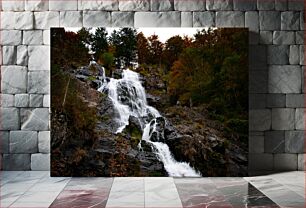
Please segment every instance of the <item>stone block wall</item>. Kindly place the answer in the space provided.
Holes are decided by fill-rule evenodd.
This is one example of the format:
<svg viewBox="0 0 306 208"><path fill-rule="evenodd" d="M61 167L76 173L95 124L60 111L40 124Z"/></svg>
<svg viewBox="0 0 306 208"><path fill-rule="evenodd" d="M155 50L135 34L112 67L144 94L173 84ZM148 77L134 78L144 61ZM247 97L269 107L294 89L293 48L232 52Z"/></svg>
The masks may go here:
<svg viewBox="0 0 306 208"><path fill-rule="evenodd" d="M3 170L48 170L50 162L50 126L49 122L50 90L50 27L125 27L246 27L250 29L249 48L249 128L250 132L249 143L249 171L259 171L304 170L304 137L305 133L304 108L304 0L298 0L61 0L1 0L1 11L0 37L1 53L1 107L0 114L1 118L0 129L1 136L0 155Z"/></svg>

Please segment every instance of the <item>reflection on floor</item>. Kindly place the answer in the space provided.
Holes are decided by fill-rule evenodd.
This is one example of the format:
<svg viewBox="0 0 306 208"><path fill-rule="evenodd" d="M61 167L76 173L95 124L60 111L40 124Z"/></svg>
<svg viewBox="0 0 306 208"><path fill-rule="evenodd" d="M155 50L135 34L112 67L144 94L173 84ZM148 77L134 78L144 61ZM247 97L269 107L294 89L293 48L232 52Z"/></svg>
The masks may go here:
<svg viewBox="0 0 306 208"><path fill-rule="evenodd" d="M300 208L305 207L305 172L290 172L257 177L235 178L228 177L218 178L145 178L141 177L135 178L131 177L127 178L64 178L58 177L54 178L50 177L48 172L39 172L10 171L1 173L1 207L11 207L26 208L24 207L39 208L47 207L58 208L83 208L87 207L98 208L139 208L143 207L154 208L202 208L207 207L212 208L229 207L233 208L252 207L270 208L277 207L285 207Z"/></svg>

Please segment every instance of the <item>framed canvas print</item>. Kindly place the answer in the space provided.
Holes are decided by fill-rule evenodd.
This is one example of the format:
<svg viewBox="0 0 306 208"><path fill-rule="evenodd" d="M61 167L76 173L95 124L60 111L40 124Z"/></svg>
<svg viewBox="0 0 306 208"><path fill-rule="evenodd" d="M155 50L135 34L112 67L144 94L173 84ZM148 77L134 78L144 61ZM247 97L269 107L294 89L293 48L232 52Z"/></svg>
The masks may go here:
<svg viewBox="0 0 306 208"><path fill-rule="evenodd" d="M238 28L100 28L51 28L51 176L159 176L190 177L213 176L247 176L248 132L248 29Z"/></svg>

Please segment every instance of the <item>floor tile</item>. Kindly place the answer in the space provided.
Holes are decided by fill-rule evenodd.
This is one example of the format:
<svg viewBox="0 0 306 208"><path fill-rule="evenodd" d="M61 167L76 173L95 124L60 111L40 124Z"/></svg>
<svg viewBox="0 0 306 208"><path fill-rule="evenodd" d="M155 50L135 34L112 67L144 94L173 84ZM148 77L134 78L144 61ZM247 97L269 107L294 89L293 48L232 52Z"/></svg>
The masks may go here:
<svg viewBox="0 0 306 208"><path fill-rule="evenodd" d="M176 189L172 189L174 190L163 190L152 192L145 192L145 207L148 208L163 208L161 207L170 208L178 208L183 207L180 199Z"/></svg>
<svg viewBox="0 0 306 208"><path fill-rule="evenodd" d="M122 177L120 178L115 178L111 188L111 192L144 192L144 178L140 177Z"/></svg>
<svg viewBox="0 0 306 208"><path fill-rule="evenodd" d="M109 198L106 205L106 208L142 208L146 205L145 204L144 192L111 192L109 196Z"/></svg>

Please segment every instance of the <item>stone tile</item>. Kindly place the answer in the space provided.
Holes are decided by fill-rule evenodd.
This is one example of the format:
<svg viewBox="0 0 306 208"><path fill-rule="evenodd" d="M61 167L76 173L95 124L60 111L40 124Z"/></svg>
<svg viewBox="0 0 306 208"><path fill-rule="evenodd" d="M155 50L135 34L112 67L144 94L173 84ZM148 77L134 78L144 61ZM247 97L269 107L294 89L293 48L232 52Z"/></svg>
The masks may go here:
<svg viewBox="0 0 306 208"><path fill-rule="evenodd" d="M71 178L67 177L51 177L48 175L42 178L29 189L28 191L31 192L48 191L46 192L56 192L58 193L64 190L65 186L70 182ZM46 171L34 171L37 172L48 172ZM32 172L34 172L33 170Z"/></svg>
<svg viewBox="0 0 306 208"><path fill-rule="evenodd" d="M284 107L286 106L286 95L284 94L267 94L267 107L271 108L275 108Z"/></svg>
<svg viewBox="0 0 306 208"><path fill-rule="evenodd" d="M273 44L280 45L286 45L295 44L295 33L291 31L274 31L273 36Z"/></svg>
<svg viewBox="0 0 306 208"><path fill-rule="evenodd" d="M29 61L28 62L28 68L30 71L34 71L38 70L41 71L46 70L50 70L50 47L48 46L28 46Z"/></svg>
<svg viewBox="0 0 306 208"><path fill-rule="evenodd" d="M50 41L51 43L50 38L50 30L43 30L43 44L46 45L50 45Z"/></svg>
<svg viewBox="0 0 306 208"><path fill-rule="evenodd" d="M303 43L304 45L304 31L299 31L295 32L296 34L296 44L302 45Z"/></svg>
<svg viewBox="0 0 306 208"><path fill-rule="evenodd" d="M247 0L243 1L239 0L233 0L234 10L243 11L247 11L256 10L257 6L257 2L252 0Z"/></svg>
<svg viewBox="0 0 306 208"><path fill-rule="evenodd" d="M293 108L300 108L304 107L305 100L304 98L304 94L287 94L286 97L286 107Z"/></svg>
<svg viewBox="0 0 306 208"><path fill-rule="evenodd" d="M251 71L249 74L249 93L267 93L268 89L268 72L266 71Z"/></svg>
<svg viewBox="0 0 306 208"><path fill-rule="evenodd" d="M112 25L114 27L133 27L134 25L134 12L113 12L111 13Z"/></svg>
<svg viewBox="0 0 306 208"><path fill-rule="evenodd" d="M149 11L150 7L150 0L119 0L119 10L122 11Z"/></svg>
<svg viewBox="0 0 306 208"><path fill-rule="evenodd" d="M305 28L305 12L300 12L300 30L304 30Z"/></svg>
<svg viewBox="0 0 306 208"><path fill-rule="evenodd" d="M97 11L101 10L110 11L117 11L119 7L119 3L118 0L107 1L101 0L92 1L84 0L79 0L78 3L78 10L88 10Z"/></svg>
<svg viewBox="0 0 306 208"><path fill-rule="evenodd" d="M29 107L43 107L43 101L44 95L38 94L30 94L30 103Z"/></svg>
<svg viewBox="0 0 306 208"><path fill-rule="evenodd" d="M60 26L63 27L81 27L83 26L82 21L82 12L80 11L62 11L64 12L60 12Z"/></svg>
<svg viewBox="0 0 306 208"><path fill-rule="evenodd" d="M255 68L266 68L267 66L267 47L262 45L252 45L252 47L249 47L249 65L251 70L253 70ZM264 70L259 70L262 71L266 71Z"/></svg>
<svg viewBox="0 0 306 208"><path fill-rule="evenodd" d="M180 12L136 12L135 14L134 25L136 28L141 27L180 27L181 23L180 22Z"/></svg>
<svg viewBox="0 0 306 208"><path fill-rule="evenodd" d="M2 64L5 65L15 65L17 60L17 53L16 46L3 46L2 49Z"/></svg>
<svg viewBox="0 0 306 208"><path fill-rule="evenodd" d="M174 0L161 0L157 1L155 0L151 0L151 11L170 11L174 10Z"/></svg>
<svg viewBox="0 0 306 208"><path fill-rule="evenodd" d="M281 17L280 12L276 11L259 11L259 20L260 30L272 31L275 30L280 30L281 26Z"/></svg>
<svg viewBox="0 0 306 208"><path fill-rule="evenodd" d="M9 93L7 94L13 93L11 94L20 93L24 93L26 92L27 84L26 77L27 79L27 70L25 67L19 66L2 66L1 69L1 78L2 76L1 83L1 87L2 93Z"/></svg>
<svg viewBox="0 0 306 208"><path fill-rule="evenodd" d="M43 107L50 107L50 95L44 95L43 102Z"/></svg>
<svg viewBox="0 0 306 208"><path fill-rule="evenodd" d="M275 0L275 10L282 11L286 11L288 8L288 1L286 0Z"/></svg>
<svg viewBox="0 0 306 208"><path fill-rule="evenodd" d="M264 11L269 10L274 10L275 8L275 2L271 0L266 1L258 0L257 1L257 9L260 10L266 10Z"/></svg>
<svg viewBox="0 0 306 208"><path fill-rule="evenodd" d="M272 44L273 40L273 35L272 31L260 31L260 44Z"/></svg>
<svg viewBox="0 0 306 208"><path fill-rule="evenodd" d="M28 107L29 105L29 95L27 94L16 94L15 97L15 107Z"/></svg>
<svg viewBox="0 0 306 208"><path fill-rule="evenodd" d="M50 75L49 71L31 71L33 72L29 72L28 79L28 87L27 92L30 93L51 94L50 93Z"/></svg>
<svg viewBox="0 0 306 208"><path fill-rule="evenodd" d="M304 153L305 146L304 137L305 132L303 131L286 131L285 134L285 152L288 153Z"/></svg>
<svg viewBox="0 0 306 208"><path fill-rule="evenodd" d="M19 45L18 47L17 45L17 65L26 66L28 65L28 51L27 46L23 45Z"/></svg>
<svg viewBox="0 0 306 208"><path fill-rule="evenodd" d="M17 108L1 108L0 110L2 122L0 124L0 130L16 130L20 128L20 124L19 111Z"/></svg>
<svg viewBox="0 0 306 208"><path fill-rule="evenodd" d="M45 11L49 9L49 0L26 0L25 3L25 10L28 11Z"/></svg>
<svg viewBox="0 0 306 208"><path fill-rule="evenodd" d="M269 130L271 127L271 110L267 109L258 110L260 109L256 110L250 110L249 113L249 129L252 131L262 131Z"/></svg>
<svg viewBox="0 0 306 208"><path fill-rule="evenodd" d="M49 8L50 12L52 10L58 11L71 10L77 10L78 8L78 2L77 0L61 1L51 1L53 0L49 1Z"/></svg>
<svg viewBox="0 0 306 208"><path fill-rule="evenodd" d="M22 119L21 129L24 130L28 130L41 131L48 130L49 126L49 109L47 108L37 108L33 109L22 109L21 113Z"/></svg>
<svg viewBox="0 0 306 208"><path fill-rule="evenodd" d="M262 109L266 108L266 94L249 94L249 109Z"/></svg>
<svg viewBox="0 0 306 208"><path fill-rule="evenodd" d="M215 13L213 12L193 12L193 27L213 27L215 24Z"/></svg>
<svg viewBox="0 0 306 208"><path fill-rule="evenodd" d="M277 170L283 170L281 171L290 170L297 170L297 164L298 166L297 158L297 154L275 154L274 157L274 169Z"/></svg>
<svg viewBox="0 0 306 208"><path fill-rule="evenodd" d="M181 12L181 27L192 27L193 25L193 12Z"/></svg>
<svg viewBox="0 0 306 208"><path fill-rule="evenodd" d="M30 30L34 28L34 17L32 12L16 12L14 16L15 18L15 29Z"/></svg>
<svg viewBox="0 0 306 208"><path fill-rule="evenodd" d="M0 153L9 153L9 131L0 131ZM3 177L2 174L1 177Z"/></svg>
<svg viewBox="0 0 306 208"><path fill-rule="evenodd" d="M10 94L0 94L0 106L3 107L14 107L14 95Z"/></svg>
<svg viewBox="0 0 306 208"><path fill-rule="evenodd" d="M305 171L305 161L306 155L304 154L298 154L298 170L301 171Z"/></svg>
<svg viewBox="0 0 306 208"><path fill-rule="evenodd" d="M183 11L204 11L205 9L205 1L201 0L185 1L178 0L174 0L174 10Z"/></svg>
<svg viewBox="0 0 306 208"><path fill-rule="evenodd" d="M143 192L123 192L125 193L119 192L111 192L107 201L106 208L112 208L116 207L120 208L131 207L140 208L144 208L145 206L145 200L144 202L145 197L145 193Z"/></svg>
<svg viewBox="0 0 306 208"><path fill-rule="evenodd" d="M249 29L249 31L253 31L258 32L259 28L259 19L258 12L253 11L249 11L245 13L245 27L248 27Z"/></svg>
<svg viewBox="0 0 306 208"><path fill-rule="evenodd" d="M111 189L111 193L114 192L124 192L121 194L124 194L126 192L144 192L145 190L144 178L140 177L124 177L120 178L115 178L112 185Z"/></svg>
<svg viewBox="0 0 306 208"><path fill-rule="evenodd" d="M300 65L305 65L305 59L304 61L305 57L304 51L305 53L304 45L300 45L300 53L299 51L300 55Z"/></svg>
<svg viewBox="0 0 306 208"><path fill-rule="evenodd" d="M43 34L41 30L30 30L28 31L24 31L23 34L23 44L28 45L39 45L43 44Z"/></svg>
<svg viewBox="0 0 306 208"><path fill-rule="evenodd" d="M284 153L285 151L285 132L283 131L268 131L266 132L265 133L265 139L264 141L265 153Z"/></svg>
<svg viewBox="0 0 306 208"><path fill-rule="evenodd" d="M276 66L271 66L269 69L269 92L272 93L300 93L301 91L301 80L302 82L301 73L301 68L298 66L288 65L278 66L274 65Z"/></svg>
<svg viewBox="0 0 306 208"><path fill-rule="evenodd" d="M100 11L84 11L83 16L83 26L86 27L107 27L111 26L111 14L110 12Z"/></svg>
<svg viewBox="0 0 306 208"><path fill-rule="evenodd" d="M34 153L38 152L38 136L36 131L11 131L10 134L10 153Z"/></svg>
<svg viewBox="0 0 306 208"><path fill-rule="evenodd" d="M220 10L224 11L227 10L232 10L233 8L233 1L231 0L206 0L206 8L207 10L211 10L215 11Z"/></svg>
<svg viewBox="0 0 306 208"><path fill-rule="evenodd" d="M300 54L299 54L300 52L299 45L291 45L289 49L289 63L293 65L299 64L300 60Z"/></svg>
<svg viewBox="0 0 306 208"><path fill-rule="evenodd" d="M304 1L302 0L298 0L292 1L288 0L288 9L291 10L303 11L304 7Z"/></svg>
<svg viewBox="0 0 306 208"><path fill-rule="evenodd" d="M38 134L38 148L40 153L50 153L50 131L40 131Z"/></svg>
<svg viewBox="0 0 306 208"><path fill-rule="evenodd" d="M249 167L248 165L249 170L263 171L263 170L267 171L268 170L273 170L273 155L271 154L249 154L249 160L248 158L249 165Z"/></svg>
<svg viewBox="0 0 306 208"><path fill-rule="evenodd" d="M1 32L0 30L1 34L1 39L2 45L20 45L22 42L22 35L20 30L2 30Z"/></svg>
<svg viewBox="0 0 306 208"><path fill-rule="evenodd" d="M272 129L275 130L293 130L294 128L295 113L295 109L285 108L275 108L273 109L272 110Z"/></svg>
<svg viewBox="0 0 306 208"><path fill-rule="evenodd" d="M271 65L275 64L280 65L284 65L289 63L289 46L285 45L269 45L267 48L267 58L268 64L272 64Z"/></svg>
<svg viewBox="0 0 306 208"><path fill-rule="evenodd" d="M249 136L249 153L264 153L264 136Z"/></svg>
<svg viewBox="0 0 306 208"><path fill-rule="evenodd" d="M244 13L239 11L231 12L233 11L217 11L216 14L216 26L219 27L243 27L246 25L244 24L245 20Z"/></svg>
<svg viewBox="0 0 306 208"><path fill-rule="evenodd" d="M15 27L14 21L12 24L12 18L14 19L15 12L6 12L2 11L0 15L1 15L1 21L0 19L1 25L1 29L14 29Z"/></svg>
<svg viewBox="0 0 306 208"><path fill-rule="evenodd" d="M305 109L303 108L296 108L295 117L295 129L298 130L305 130L305 121L304 117L305 113Z"/></svg>
<svg viewBox="0 0 306 208"><path fill-rule="evenodd" d="M300 16L299 12L294 12L286 11L281 13L281 29L284 30L299 30L300 28L299 21Z"/></svg>
<svg viewBox="0 0 306 208"><path fill-rule="evenodd" d="M3 169L6 170L30 170L30 154L3 154Z"/></svg>
<svg viewBox="0 0 306 208"><path fill-rule="evenodd" d="M34 12L34 17L35 23L34 25L35 29L48 29L51 27L59 27L60 25L60 13L57 11L48 11L44 12Z"/></svg>
<svg viewBox="0 0 306 208"><path fill-rule="evenodd" d="M39 153L35 154L32 154L31 157L31 170L37 170L35 171L39 170L41 171L42 170L50 170L50 154L46 154Z"/></svg>
<svg viewBox="0 0 306 208"><path fill-rule="evenodd" d="M5 11L24 11L25 7L25 3L24 0L20 0L22 1L3 1L2 4L2 10Z"/></svg>

